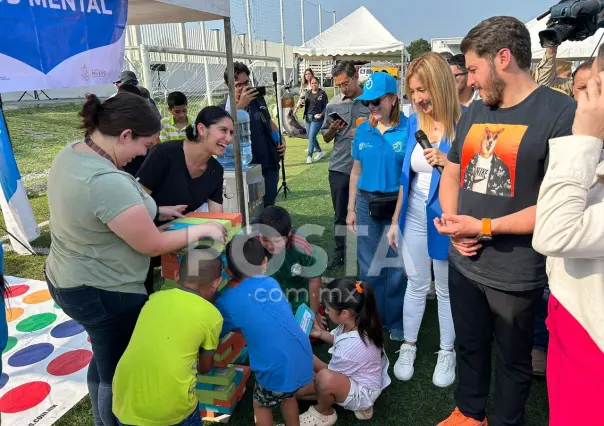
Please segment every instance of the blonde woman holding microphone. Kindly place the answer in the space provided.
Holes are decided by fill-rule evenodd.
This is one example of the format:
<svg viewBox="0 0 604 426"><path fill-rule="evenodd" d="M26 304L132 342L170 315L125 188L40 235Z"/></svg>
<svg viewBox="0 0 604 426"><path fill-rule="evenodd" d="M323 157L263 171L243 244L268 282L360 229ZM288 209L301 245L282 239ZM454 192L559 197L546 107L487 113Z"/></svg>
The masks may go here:
<svg viewBox="0 0 604 426"><path fill-rule="evenodd" d="M401 251L408 278L407 289L404 300L403 323L405 339L401 346L399 357L394 367L394 374L399 380L408 381L413 377L418 335L425 309L427 294L430 288L432 263L434 271L440 329L440 348L432 382L439 387L449 387L455 380L455 354L453 350L455 337L448 290L448 253L450 238L438 233L433 223L434 218L442 215L439 199L440 171L436 168L445 166L447 153L455 136L455 127L461 115L461 111L454 77L447 62L438 54L430 52L414 60L409 66L405 89L408 98L412 100L416 113L410 117L406 154L402 169L399 195L388 238L392 248ZM432 145L431 149L424 149L416 139L415 134L419 130L423 131ZM403 240L399 242L399 231Z"/></svg>

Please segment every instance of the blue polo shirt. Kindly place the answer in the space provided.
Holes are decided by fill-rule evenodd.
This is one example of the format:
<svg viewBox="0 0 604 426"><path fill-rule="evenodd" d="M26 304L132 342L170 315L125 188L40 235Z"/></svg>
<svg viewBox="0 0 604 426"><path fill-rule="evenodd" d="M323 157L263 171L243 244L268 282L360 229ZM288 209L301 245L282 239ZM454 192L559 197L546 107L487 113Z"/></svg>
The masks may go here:
<svg viewBox="0 0 604 426"><path fill-rule="evenodd" d="M362 170L358 185L358 189L368 192L379 192L386 193L399 191L401 171L404 162L408 133L408 119L402 112L398 126L389 129L383 134L377 129L370 126L369 121L365 121L357 128L352 149L352 157L361 163Z"/></svg>

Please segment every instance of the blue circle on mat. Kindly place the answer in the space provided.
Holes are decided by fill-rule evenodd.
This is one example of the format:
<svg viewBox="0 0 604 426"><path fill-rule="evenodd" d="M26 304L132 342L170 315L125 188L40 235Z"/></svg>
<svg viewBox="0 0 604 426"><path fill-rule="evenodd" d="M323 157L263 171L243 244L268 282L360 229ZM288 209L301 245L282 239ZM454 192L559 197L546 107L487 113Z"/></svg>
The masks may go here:
<svg viewBox="0 0 604 426"><path fill-rule="evenodd" d="M6 373L2 373L0 377L0 389L1 389L5 386L9 379L9 377Z"/></svg>
<svg viewBox="0 0 604 426"><path fill-rule="evenodd" d="M54 327L51 331L51 336L55 338L65 338L73 336L84 332L84 327L75 321L73 320L68 320Z"/></svg>
<svg viewBox="0 0 604 426"><path fill-rule="evenodd" d="M54 346L49 343L39 343L27 347L13 354L8 360L8 364L13 367L21 367L31 365L41 361L48 357L54 350Z"/></svg>

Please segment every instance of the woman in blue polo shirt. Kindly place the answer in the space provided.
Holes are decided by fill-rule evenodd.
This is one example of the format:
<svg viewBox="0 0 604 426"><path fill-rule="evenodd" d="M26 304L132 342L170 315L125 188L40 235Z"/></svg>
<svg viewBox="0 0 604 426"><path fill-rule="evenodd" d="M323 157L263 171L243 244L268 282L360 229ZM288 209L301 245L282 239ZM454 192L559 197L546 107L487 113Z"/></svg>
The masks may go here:
<svg viewBox="0 0 604 426"><path fill-rule="evenodd" d="M434 272L440 330L440 348L433 376L434 386L446 387L454 383L456 362L454 348L455 335L449 298L448 281L448 253L450 238L436 232L433 220L442 215L439 197L440 172L435 167L445 165L446 157L455 136L455 127L461 115L461 107L458 100L455 79L446 61L438 54L430 52L414 60L409 66L405 88L407 96L415 105L416 113L410 117L406 154L401 176L399 197L392 221L399 233L388 233L391 246L399 248L403 258L408 279L404 303L404 341L400 349L399 357L394 367L394 374L399 380L408 381L413 377L417 339L426 304L426 299L432 279L431 265ZM420 129L426 134L433 148L424 150L416 141L415 132Z"/></svg>
<svg viewBox="0 0 604 426"><path fill-rule="evenodd" d="M357 99L369 108L370 118L358 127L353 141L352 154L354 161L350 179L347 225L357 235L358 257L361 279L373 287L382 323L388 331L392 340L404 340L402 316L406 281L402 259L397 257L396 251L384 244L386 235L395 209L406 145L408 119L400 110L396 81L392 76L385 72L376 72L365 82L363 92Z"/></svg>

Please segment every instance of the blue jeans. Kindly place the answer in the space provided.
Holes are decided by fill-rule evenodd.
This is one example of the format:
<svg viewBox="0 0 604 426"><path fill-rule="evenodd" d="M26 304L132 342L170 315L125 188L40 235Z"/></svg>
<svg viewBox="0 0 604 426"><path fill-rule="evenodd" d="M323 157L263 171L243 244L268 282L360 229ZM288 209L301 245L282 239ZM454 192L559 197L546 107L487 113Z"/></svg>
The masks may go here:
<svg viewBox="0 0 604 426"><path fill-rule="evenodd" d="M203 426L203 423L201 418L199 409L197 407L188 417L181 422L172 426ZM119 423L120 426L129 426L122 423Z"/></svg>
<svg viewBox="0 0 604 426"><path fill-rule="evenodd" d="M548 310L548 304L550 292L549 285L546 285L542 298L539 304L535 319L533 335L533 347L543 352L547 351L549 340L549 333L547 329L545 321L546 321Z"/></svg>
<svg viewBox="0 0 604 426"><path fill-rule="evenodd" d="M312 120L312 117L307 115L306 120L306 128L309 142L308 143L308 156L312 156L315 148L317 152L322 152L322 151L317 139L317 136L323 124L323 120L317 121Z"/></svg>
<svg viewBox="0 0 604 426"><path fill-rule="evenodd" d="M264 169L264 167L262 171L265 182L264 207L266 207L274 205L276 200L280 175L280 168L272 169Z"/></svg>
<svg viewBox="0 0 604 426"><path fill-rule="evenodd" d="M392 220L377 220L369 217L369 202L358 192L356 200L357 230L357 251L361 280L372 286L383 326L390 332L396 330L403 330L403 307L407 281L402 258L388 245L387 233ZM400 242L403 236L399 235Z"/></svg>
<svg viewBox="0 0 604 426"><path fill-rule="evenodd" d="M90 396L95 426L116 426L118 422L112 411L112 382L116 367L127 347L136 324L140 312L147 299L147 295L102 290L95 287L83 286L75 288L61 289L54 287L47 277L48 288L54 300L68 316L83 326L90 338L92 347L93 356L90 362L87 377L87 383Z"/></svg>

